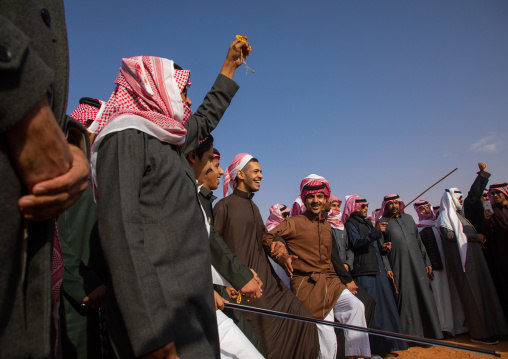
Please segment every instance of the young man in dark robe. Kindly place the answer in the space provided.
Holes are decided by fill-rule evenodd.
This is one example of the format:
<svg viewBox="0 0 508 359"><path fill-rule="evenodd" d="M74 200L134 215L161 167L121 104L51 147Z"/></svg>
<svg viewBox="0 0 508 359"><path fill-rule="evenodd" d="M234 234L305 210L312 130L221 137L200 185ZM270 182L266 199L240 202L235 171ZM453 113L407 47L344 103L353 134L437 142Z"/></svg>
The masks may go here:
<svg viewBox="0 0 508 359"><path fill-rule="evenodd" d="M210 262L210 250L204 216L199 203L194 171L190 168L185 156L199 145L218 124L239 87L232 79L236 69L243 63L242 53L248 52L248 45L236 39L230 46L220 74L194 115L190 109L191 102L187 95L190 72L177 67L171 60L146 56L123 59L120 72L115 82L117 86L96 124L95 129L89 129L98 133L92 152L92 175L97 197L100 239L111 276L107 294L107 312L108 328L116 355L123 357L153 356L162 355L184 358L218 358L220 353Z"/></svg>
<svg viewBox="0 0 508 359"><path fill-rule="evenodd" d="M331 192L327 180L321 177L308 182L302 188L301 197L306 209L303 214L288 218L275 228L263 236L263 245L267 253L272 253L276 240L284 241L287 252L283 251L282 255L271 255L280 265L284 266L291 280L291 289L316 319L331 321L337 320L342 323L366 328L365 311L363 303L354 296L355 288L348 289L341 281L335 270L332 260L333 237L331 225L326 219L324 212ZM346 358L365 357L370 357L368 334L346 329L344 333L345 339L345 354ZM321 325L318 327L320 338L321 358L335 358L337 341L333 328Z"/></svg>
<svg viewBox="0 0 508 359"><path fill-rule="evenodd" d="M416 225L412 217L399 210L404 205L397 194L390 194L385 196L381 208L383 213L377 223L387 222L384 238L384 242L391 242L391 249L387 254L393 274L395 283L399 293L395 297L404 333L416 336L440 339L443 337L435 300L430 285L429 278L432 274L432 267L421 239Z"/></svg>
<svg viewBox="0 0 508 359"><path fill-rule="evenodd" d="M441 213L437 223L441 232L448 270L457 288L459 298L462 305L472 342L494 345L498 343L498 336L508 334L508 328L506 320L502 314L502 308L500 303L482 251L482 243L485 243L485 236L476 232L473 226L460 213L463 204L462 193L456 188L450 188L445 191L441 200Z"/></svg>
<svg viewBox="0 0 508 359"><path fill-rule="evenodd" d="M238 154L226 171L224 182L224 192L226 196L229 185L234 189L233 193L219 201L214 208L215 229L238 258L250 268L254 269L263 281L263 292L260 298L252 299L248 302L242 299L241 304L289 313L307 317L313 317L276 275L271 266L262 245L262 236L266 230L259 210L252 200L253 194L260 190L260 183L263 177L258 161L247 153ZM317 358L319 351L319 345L316 326L317 325L246 312L244 314L261 339L263 355L268 358Z"/></svg>
<svg viewBox="0 0 508 359"><path fill-rule="evenodd" d="M389 285L387 272L393 277L390 266L385 257L381 255L382 235L386 228L386 224L380 223L374 228L371 221L367 219L368 207L369 202L357 195L347 196L343 217L348 235L349 241L354 254L354 260L351 273L356 282L368 292L374 299L376 303L373 322L369 327L386 331L402 333L402 328L396 305ZM408 349L408 345L404 341L370 335L371 352L376 355L380 355L386 357L397 355L391 352ZM384 244L385 249L389 249L390 245Z"/></svg>
<svg viewBox="0 0 508 359"><path fill-rule="evenodd" d="M216 291L214 291L215 304L220 342L221 357L234 358L259 359L263 358L259 351L254 346L251 341L247 338L231 318L230 318L223 312L225 299ZM205 177L211 170L211 166L214 160L213 136L209 135L204 141L202 141L196 150L190 152L186 157L188 162L194 173L199 191L205 182ZM229 285L226 279L222 277L213 264L211 266L213 284ZM213 227L205 210L203 208L203 213L206 218L206 225L209 236L212 234ZM260 285L254 281L255 286L257 294L260 295Z"/></svg>
<svg viewBox="0 0 508 359"><path fill-rule="evenodd" d="M488 210L485 211L485 220L483 224L483 232L487 237L486 245L490 254L489 258L490 262L489 265L504 312L506 318L508 319L508 184L505 182L492 184L489 188L489 200L493 209L493 213Z"/></svg>
<svg viewBox="0 0 508 359"><path fill-rule="evenodd" d="M244 264L235 255L229 248L214 228L214 220L212 204L216 198L213 194L213 190L217 189L220 183L220 178L225 174L220 165L220 154L218 150L213 148L212 160L210 167L206 173L203 182L199 187L199 199L202 207L205 212L210 229L210 244L211 264L220 276L229 283L225 283L221 280L219 284L214 284L215 289L225 300L237 299L234 295L230 297L227 291L234 292L240 292L248 298L260 297L262 292L260 279ZM224 313L229 316L258 350L261 351L261 343L259 337L247 321L241 311L227 309L223 309ZM210 137L199 146L197 152L198 158L202 151L202 147L206 147L207 143L211 144ZM226 288L225 284L231 285L231 288Z"/></svg>

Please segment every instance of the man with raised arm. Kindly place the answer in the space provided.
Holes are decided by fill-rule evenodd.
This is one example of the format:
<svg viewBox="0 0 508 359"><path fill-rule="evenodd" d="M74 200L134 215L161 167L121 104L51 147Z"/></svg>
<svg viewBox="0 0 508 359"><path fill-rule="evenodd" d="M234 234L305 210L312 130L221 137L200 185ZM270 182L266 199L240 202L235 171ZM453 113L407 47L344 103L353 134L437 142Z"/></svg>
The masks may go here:
<svg viewBox="0 0 508 359"><path fill-rule="evenodd" d="M123 59L120 72L115 82L117 86L92 130L98 133L93 148L91 161L94 187L97 197L100 240L111 276L107 294L107 318L111 341L117 356L123 357L218 358L220 354L210 264L210 252L204 216L199 204L195 175L184 156L197 148L199 144L216 127L238 89L238 85L232 80L236 68L243 63L242 52L248 51L248 44L236 39L230 46L220 74L194 115L190 109L191 102L187 95L190 73L167 59L145 56Z"/></svg>
<svg viewBox="0 0 508 359"><path fill-rule="evenodd" d="M504 182L495 183L490 186L488 195L493 211L485 210L485 220L483 223L483 232L487 237L486 246L490 255L488 257L490 270L504 311L505 317L508 321L508 226L508 184Z"/></svg>

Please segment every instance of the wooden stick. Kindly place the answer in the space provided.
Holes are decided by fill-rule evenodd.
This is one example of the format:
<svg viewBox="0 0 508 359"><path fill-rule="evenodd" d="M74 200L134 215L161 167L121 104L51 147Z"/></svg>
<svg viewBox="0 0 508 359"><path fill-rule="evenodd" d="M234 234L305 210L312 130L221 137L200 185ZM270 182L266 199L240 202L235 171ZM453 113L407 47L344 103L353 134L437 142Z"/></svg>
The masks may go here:
<svg viewBox="0 0 508 359"><path fill-rule="evenodd" d="M398 339L429 345L433 345L476 353L500 357L501 353L497 351L452 343L447 343L439 340L423 338L400 333L396 333L375 329L355 326L326 321L313 318L304 317L297 315L260 308L253 307L231 303L224 303L225 307L237 310L245 311L282 318L294 320L303 322L319 324L330 326L341 329L351 330L363 332L374 335L379 336Z"/></svg>
<svg viewBox="0 0 508 359"><path fill-rule="evenodd" d="M395 214L394 214L385 222L387 223L388 222L397 215L403 210L410 204L417 200L419 198L429 190L442 181L447 177L457 170L459 168L456 168L450 172L442 178L436 182L415 198L410 202L408 203ZM383 211L385 210L383 209L382 209Z"/></svg>

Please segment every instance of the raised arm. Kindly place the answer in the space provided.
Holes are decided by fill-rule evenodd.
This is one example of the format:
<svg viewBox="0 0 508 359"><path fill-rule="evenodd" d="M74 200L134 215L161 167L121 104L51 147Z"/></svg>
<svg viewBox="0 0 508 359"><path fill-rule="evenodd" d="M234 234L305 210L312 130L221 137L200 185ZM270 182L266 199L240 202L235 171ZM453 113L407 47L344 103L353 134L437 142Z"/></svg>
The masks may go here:
<svg viewBox="0 0 508 359"><path fill-rule="evenodd" d="M490 178L491 174L486 171L487 167L485 163L481 162L478 165L480 170L468 193L468 194L464 201L464 210L466 214L466 217L469 217L469 213L471 212L473 206L481 204L481 198Z"/></svg>
<svg viewBox="0 0 508 359"><path fill-rule="evenodd" d="M182 147L182 151L185 156L199 146L199 142L210 135L210 134L217 126L237 91L240 87L233 81L233 77L236 70L243 62L241 55L241 49L245 52L248 45L238 40L234 40L229 47L228 52L220 73L217 78L212 88L207 94L202 104L189 120L185 126L187 133L186 140Z"/></svg>

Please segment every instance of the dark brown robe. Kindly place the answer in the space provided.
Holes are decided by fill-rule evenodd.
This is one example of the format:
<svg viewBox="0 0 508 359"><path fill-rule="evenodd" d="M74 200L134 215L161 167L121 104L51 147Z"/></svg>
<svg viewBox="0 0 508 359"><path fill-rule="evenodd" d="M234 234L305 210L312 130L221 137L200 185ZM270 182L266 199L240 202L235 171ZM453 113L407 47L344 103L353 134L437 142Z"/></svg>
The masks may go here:
<svg viewBox="0 0 508 359"><path fill-rule="evenodd" d="M323 320L333 308L342 292L346 287L340 280L336 273L331 260L332 242L332 229L330 224L322 214L318 217L306 213L286 219L278 226L263 236L263 244L266 251L270 252L270 245L276 237L284 238L290 255L299 256L292 261L293 273L291 280L291 288L293 292L315 318ZM281 266L289 256L287 254L280 257L278 261Z"/></svg>
<svg viewBox="0 0 508 359"><path fill-rule="evenodd" d="M215 223L215 231L220 234L228 246L242 262L255 270L263 283L263 296L258 299L253 299L248 302L242 298L241 304L299 315L307 317L312 317L305 307L277 276L269 262L262 245L262 237L266 230L258 208L252 201L252 194L236 189L232 194L218 202L214 209ZM319 351L319 344L316 325L247 312L243 313L261 339L262 345L262 354L267 358L317 358Z"/></svg>

